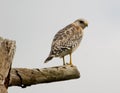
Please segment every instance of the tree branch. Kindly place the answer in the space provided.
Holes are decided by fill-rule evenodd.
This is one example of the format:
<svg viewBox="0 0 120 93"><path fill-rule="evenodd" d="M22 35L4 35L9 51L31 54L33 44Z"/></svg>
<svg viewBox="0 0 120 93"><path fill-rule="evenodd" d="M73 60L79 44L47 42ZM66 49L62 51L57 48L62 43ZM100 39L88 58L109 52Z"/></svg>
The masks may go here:
<svg viewBox="0 0 120 93"><path fill-rule="evenodd" d="M65 65L65 66L49 67L50 68L36 69L18 68L15 68L11 70L10 79L9 87L10 86L19 86L23 88L26 88L24 87L28 86L41 83L46 83L58 81L73 79L81 77L80 76L80 74L76 67L76 66Z"/></svg>

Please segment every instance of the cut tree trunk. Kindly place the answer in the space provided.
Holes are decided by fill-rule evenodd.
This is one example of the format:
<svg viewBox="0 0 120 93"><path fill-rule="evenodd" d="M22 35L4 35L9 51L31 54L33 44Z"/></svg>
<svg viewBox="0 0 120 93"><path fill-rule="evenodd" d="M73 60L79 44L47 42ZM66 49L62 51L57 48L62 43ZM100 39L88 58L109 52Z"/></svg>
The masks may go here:
<svg viewBox="0 0 120 93"><path fill-rule="evenodd" d="M0 93L7 93L7 89L9 84L10 74L11 67L14 54L16 46L15 48L15 41L11 41L11 40L4 39L0 37Z"/></svg>

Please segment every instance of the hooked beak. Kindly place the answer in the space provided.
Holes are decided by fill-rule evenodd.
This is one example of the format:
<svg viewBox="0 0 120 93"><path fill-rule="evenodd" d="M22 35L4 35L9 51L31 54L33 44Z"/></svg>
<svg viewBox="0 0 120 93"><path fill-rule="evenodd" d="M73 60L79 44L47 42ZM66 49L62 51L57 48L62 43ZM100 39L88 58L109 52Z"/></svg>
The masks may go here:
<svg viewBox="0 0 120 93"><path fill-rule="evenodd" d="M86 27L88 27L88 23L86 21L85 25L86 23Z"/></svg>

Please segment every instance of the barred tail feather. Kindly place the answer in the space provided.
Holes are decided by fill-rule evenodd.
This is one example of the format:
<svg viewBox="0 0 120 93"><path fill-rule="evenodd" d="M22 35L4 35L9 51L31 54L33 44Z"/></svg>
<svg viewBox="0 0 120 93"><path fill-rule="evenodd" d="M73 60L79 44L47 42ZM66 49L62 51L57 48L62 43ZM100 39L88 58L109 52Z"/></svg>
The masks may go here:
<svg viewBox="0 0 120 93"><path fill-rule="evenodd" d="M51 60L52 60L53 56L50 56L43 62L46 63Z"/></svg>

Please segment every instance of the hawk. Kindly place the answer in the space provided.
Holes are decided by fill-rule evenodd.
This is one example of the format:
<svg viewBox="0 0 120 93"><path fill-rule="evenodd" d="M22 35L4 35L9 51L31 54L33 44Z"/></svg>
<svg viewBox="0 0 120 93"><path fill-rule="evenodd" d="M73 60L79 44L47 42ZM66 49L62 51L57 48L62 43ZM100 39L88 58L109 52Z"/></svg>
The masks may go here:
<svg viewBox="0 0 120 93"><path fill-rule="evenodd" d="M72 57L71 55L73 52L74 51L77 49L80 43L83 36L83 29L88 26L88 24L87 20L83 19L77 19L77 20L70 24L65 27L59 31L57 33L54 37L51 47L51 50L48 57L47 58L44 62L45 63L51 60L52 58L57 57L63 58L63 64L64 66L65 64L65 58L64 58L66 55L70 55L70 60L69 64L72 65L73 65L72 62Z"/></svg>

